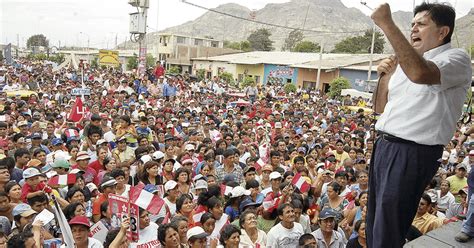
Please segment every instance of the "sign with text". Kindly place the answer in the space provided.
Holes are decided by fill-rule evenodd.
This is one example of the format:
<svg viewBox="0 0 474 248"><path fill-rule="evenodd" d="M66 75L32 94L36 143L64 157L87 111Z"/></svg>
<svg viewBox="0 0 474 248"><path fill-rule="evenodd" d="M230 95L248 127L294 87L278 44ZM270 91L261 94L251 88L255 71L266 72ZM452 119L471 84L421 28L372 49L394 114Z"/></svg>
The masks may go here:
<svg viewBox="0 0 474 248"><path fill-rule="evenodd" d="M133 242L137 242L139 238L139 208L137 205L129 203L128 198L110 193L109 198L109 210L112 214L111 219L111 224L112 228L120 228L122 220L127 219L125 218L130 217L130 228L127 232L127 237Z"/></svg>
<svg viewBox="0 0 474 248"><path fill-rule="evenodd" d="M73 88L71 91L71 95L77 96L86 95L91 95L91 89L89 88Z"/></svg>

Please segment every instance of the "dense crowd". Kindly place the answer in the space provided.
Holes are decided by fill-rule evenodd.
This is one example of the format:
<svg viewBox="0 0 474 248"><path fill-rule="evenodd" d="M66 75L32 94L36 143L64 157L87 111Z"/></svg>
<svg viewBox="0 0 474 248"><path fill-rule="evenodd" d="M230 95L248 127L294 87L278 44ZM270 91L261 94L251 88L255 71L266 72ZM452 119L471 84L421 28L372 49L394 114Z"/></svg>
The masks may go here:
<svg viewBox="0 0 474 248"><path fill-rule="evenodd" d="M113 69L63 68L56 70L48 63L18 59L12 65L0 64L0 145L0 247L58 247L67 243L69 225L75 247L361 247L365 247L365 216L368 196L369 166L376 135L374 128L375 117L368 108L369 100L350 96L331 99L322 92L300 88L294 93L287 94L280 85L252 85L240 91L230 87L217 77L199 81L186 73L182 75L165 75L160 64L141 77ZM451 142L445 147L438 172L420 200L418 211L406 240L411 240L448 222L462 220L467 212L467 174L474 163L474 136L461 136L469 126L460 122ZM139 205L138 224L131 220L129 216L116 217L117 210L111 202L118 196L125 197L132 204ZM91 89L91 95L73 96L70 90L84 86ZM91 230L98 226L106 228L105 235L98 235ZM129 232L137 224L138 240L131 239ZM152 195L151 201L143 204L146 193ZM54 213L54 218L46 218L48 213ZM21 91L36 92L30 96Z"/></svg>

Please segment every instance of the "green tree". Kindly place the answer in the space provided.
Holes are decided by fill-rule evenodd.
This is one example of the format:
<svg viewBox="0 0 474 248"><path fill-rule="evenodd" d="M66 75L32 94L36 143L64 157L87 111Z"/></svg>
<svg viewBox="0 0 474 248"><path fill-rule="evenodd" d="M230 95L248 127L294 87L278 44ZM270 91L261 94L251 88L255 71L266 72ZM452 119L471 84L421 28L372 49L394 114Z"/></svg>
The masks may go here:
<svg viewBox="0 0 474 248"><path fill-rule="evenodd" d="M32 36L27 39L27 48L31 48L33 46L41 46L48 47L49 45L49 40L47 40L46 36L45 36L42 34L38 34Z"/></svg>
<svg viewBox="0 0 474 248"><path fill-rule="evenodd" d="M94 68L98 68L98 58L99 57L95 56L94 57L91 61L91 67Z"/></svg>
<svg viewBox="0 0 474 248"><path fill-rule="evenodd" d="M268 29L262 28L257 30L250 34L247 40L249 41L251 49L255 51L270 51L274 50L273 45L272 47L273 42L274 41L270 40L271 33Z"/></svg>
<svg viewBox="0 0 474 248"><path fill-rule="evenodd" d="M227 72L223 72L219 74L219 77L228 84L231 85L235 85L235 81L233 75L231 73Z"/></svg>
<svg viewBox="0 0 474 248"><path fill-rule="evenodd" d="M328 93L329 97L333 98L333 99L340 96L341 94L342 89L347 89L351 88L351 85L347 78L342 77L338 77L331 81L330 84L329 92Z"/></svg>
<svg viewBox="0 0 474 248"><path fill-rule="evenodd" d="M180 68L176 66L171 66L167 71L168 73L173 74L179 74L180 72Z"/></svg>
<svg viewBox="0 0 474 248"><path fill-rule="evenodd" d="M154 67L156 63L156 59L154 58L152 54L147 54L146 57L146 66L147 68L152 67Z"/></svg>
<svg viewBox="0 0 474 248"><path fill-rule="evenodd" d="M371 48L372 34L372 30L367 30L364 35L351 37L346 38L335 45L335 49L331 52L336 53L349 53L353 54L370 53ZM383 53L385 41L383 38L383 34L379 32L376 32L375 35L374 49L374 53Z"/></svg>
<svg viewBox="0 0 474 248"><path fill-rule="evenodd" d="M295 29L289 33L287 38L286 38L282 47L282 50L285 51L294 51L296 45L302 41L304 37L303 33L301 30Z"/></svg>
<svg viewBox="0 0 474 248"><path fill-rule="evenodd" d="M64 54L56 54L54 55L49 57L49 60L58 64L62 64L60 63L64 62L65 58Z"/></svg>
<svg viewBox="0 0 474 248"><path fill-rule="evenodd" d="M255 84L255 79L253 77L247 76L246 76L240 86L241 86L241 88L245 89L247 87Z"/></svg>
<svg viewBox="0 0 474 248"><path fill-rule="evenodd" d="M131 70L139 68L138 67L138 58L136 54L134 52L133 56L128 58L127 61L127 70Z"/></svg>
<svg viewBox="0 0 474 248"><path fill-rule="evenodd" d="M198 81L204 80L203 79L205 78L206 70L204 69L199 69L196 71L196 75L198 79Z"/></svg>
<svg viewBox="0 0 474 248"><path fill-rule="evenodd" d="M308 41L302 41L295 45L294 52L300 52L313 53L319 53L321 48L319 44L314 42Z"/></svg>
<svg viewBox="0 0 474 248"><path fill-rule="evenodd" d="M284 85L284 90L286 94L288 94L292 92L293 93L295 93L297 90L297 88L295 84L291 83L288 83Z"/></svg>
<svg viewBox="0 0 474 248"><path fill-rule="evenodd" d="M236 42L224 41L224 48L227 48L237 50L241 50L247 52L251 51L250 43L247 41Z"/></svg>

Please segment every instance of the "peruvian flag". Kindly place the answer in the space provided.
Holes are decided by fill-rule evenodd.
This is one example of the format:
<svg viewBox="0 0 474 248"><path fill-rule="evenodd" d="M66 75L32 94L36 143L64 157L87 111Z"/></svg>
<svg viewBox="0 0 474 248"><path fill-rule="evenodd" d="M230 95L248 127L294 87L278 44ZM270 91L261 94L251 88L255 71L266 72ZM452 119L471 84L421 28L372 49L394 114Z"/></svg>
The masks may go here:
<svg viewBox="0 0 474 248"><path fill-rule="evenodd" d="M259 156L265 163L269 162L270 148L268 143L265 143L259 146Z"/></svg>
<svg viewBox="0 0 474 248"><path fill-rule="evenodd" d="M83 117L85 112L86 112L86 108L83 105L82 99L80 97L76 97L76 99L71 109L68 119L72 120L74 122L78 122Z"/></svg>
<svg viewBox="0 0 474 248"><path fill-rule="evenodd" d="M59 175L53 176L50 180L49 178L48 185L50 186L54 186L65 185L74 184L76 180L76 175L74 174L67 174L65 175Z"/></svg>
<svg viewBox="0 0 474 248"><path fill-rule="evenodd" d="M303 193L303 192L307 192L311 188L310 184L306 182L306 181L301 175L301 173L297 173L293 178L292 183L294 185Z"/></svg>
<svg viewBox="0 0 474 248"><path fill-rule="evenodd" d="M196 223L200 223L200 220L203 214L207 212L205 208L199 208L199 207L195 209L195 212L192 217L193 218L193 222Z"/></svg>
<svg viewBox="0 0 474 248"><path fill-rule="evenodd" d="M130 201L134 204L135 204L144 209L145 209L152 214L158 214L162 207L165 203L164 200L157 195L151 193L143 189L142 185L131 187L130 192Z"/></svg>
<svg viewBox="0 0 474 248"><path fill-rule="evenodd" d="M229 186L223 184L222 183L220 187L221 191L221 194L225 196L228 196L230 192L231 192L233 188Z"/></svg>
<svg viewBox="0 0 474 248"><path fill-rule="evenodd" d="M259 171L261 170L263 166L265 166L266 163L260 158L261 159L259 159L255 162L254 166L258 172Z"/></svg>
<svg viewBox="0 0 474 248"><path fill-rule="evenodd" d="M262 203L262 205L265 211L267 211L271 212L276 209L280 201L280 197L273 198L273 194L267 194L267 195L264 199Z"/></svg>

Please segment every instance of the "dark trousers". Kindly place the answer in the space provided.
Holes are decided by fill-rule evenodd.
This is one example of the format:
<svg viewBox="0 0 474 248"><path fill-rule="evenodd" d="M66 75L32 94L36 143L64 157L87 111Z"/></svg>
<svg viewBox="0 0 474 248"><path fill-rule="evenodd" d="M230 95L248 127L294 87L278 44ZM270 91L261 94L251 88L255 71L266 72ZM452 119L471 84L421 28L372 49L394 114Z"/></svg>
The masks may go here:
<svg viewBox="0 0 474 248"><path fill-rule="evenodd" d="M442 154L443 146L431 146L421 145L414 143L406 143L389 141L379 136L374 145L374 151L371 158L369 176L369 195L368 208L366 222L367 246L370 248L377 248L402 247L405 242L405 237L416 214L418 205L425 188L436 173L439 166L439 160Z"/></svg>

